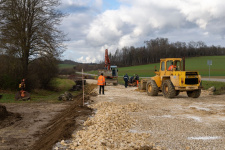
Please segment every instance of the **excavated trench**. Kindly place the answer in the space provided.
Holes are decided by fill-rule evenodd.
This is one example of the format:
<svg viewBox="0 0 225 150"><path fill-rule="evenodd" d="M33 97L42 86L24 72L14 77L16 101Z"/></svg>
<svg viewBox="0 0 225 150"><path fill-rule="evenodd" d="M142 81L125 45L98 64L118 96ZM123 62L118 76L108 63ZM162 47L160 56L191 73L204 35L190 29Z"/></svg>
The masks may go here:
<svg viewBox="0 0 225 150"><path fill-rule="evenodd" d="M86 106L82 106L83 104L82 98L81 94L79 97L73 104L66 108L49 123L38 133L35 135L39 136L39 138L33 145L30 149L35 150L47 150L51 149L53 145L57 142L62 139L67 139L71 138L71 133L79 127L75 125L76 123L76 118L82 116L87 117L92 113L92 109L91 109Z"/></svg>
<svg viewBox="0 0 225 150"><path fill-rule="evenodd" d="M89 93L84 97L84 102L83 101L83 94L78 95L75 100L70 106L65 108L59 115L55 116L53 120L44 127L42 131L36 134L39 136L39 139L32 145L30 149L35 150L47 150L52 149L53 145L59 141L63 139L70 139L72 135L73 131L80 127L79 126L76 122L76 118L81 117L85 120L92 114L92 109L82 104L84 103L88 103L89 99L89 96L86 96L92 91L95 86L91 85L90 85L85 89L85 93Z"/></svg>
<svg viewBox="0 0 225 150"><path fill-rule="evenodd" d="M74 98L74 101L70 101L66 102L53 104L49 103L24 103L18 104L16 103L0 105L0 150L14 149L18 149L47 150L51 149L57 142L63 139L67 139L71 138L73 131L80 127L76 122L78 117L82 117L84 120L92 114L92 109L86 106L83 106L83 98L82 94L80 94ZM93 89L92 85L89 85L85 90L85 98L84 103L88 103L89 99L88 95Z"/></svg>

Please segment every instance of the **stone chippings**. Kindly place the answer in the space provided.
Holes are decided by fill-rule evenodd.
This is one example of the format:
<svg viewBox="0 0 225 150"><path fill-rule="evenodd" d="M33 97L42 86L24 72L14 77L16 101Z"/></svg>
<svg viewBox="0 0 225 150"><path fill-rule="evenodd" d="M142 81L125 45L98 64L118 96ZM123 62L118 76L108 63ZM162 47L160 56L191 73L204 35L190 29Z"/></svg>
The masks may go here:
<svg viewBox="0 0 225 150"><path fill-rule="evenodd" d="M87 150L96 149L115 149L119 150L130 149L139 149L144 148L151 149L155 149L153 144L146 142L150 135L149 133L141 133L135 132L135 133L128 131L137 123L136 120L129 115L129 112L137 112L142 110L142 106L135 103L131 103L127 105L120 105L110 102L102 102L91 106L95 109L98 109L94 117L89 118L84 124L84 128L73 135L73 139L71 143L67 143L67 144L63 141L61 141L61 144L68 147L68 149L77 149L75 150L83 149Z"/></svg>

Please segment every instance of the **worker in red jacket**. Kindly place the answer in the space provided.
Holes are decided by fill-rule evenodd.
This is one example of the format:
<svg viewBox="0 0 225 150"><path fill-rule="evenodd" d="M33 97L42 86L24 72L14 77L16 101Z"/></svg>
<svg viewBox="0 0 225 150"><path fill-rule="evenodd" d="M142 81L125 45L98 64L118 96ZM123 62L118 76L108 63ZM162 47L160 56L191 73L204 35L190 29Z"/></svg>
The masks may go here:
<svg viewBox="0 0 225 150"><path fill-rule="evenodd" d="M97 83L99 86L99 94L101 94L101 90L102 88L102 93L104 96L104 90L105 80L105 76L104 78L103 73L101 73L101 74L98 78L98 83Z"/></svg>

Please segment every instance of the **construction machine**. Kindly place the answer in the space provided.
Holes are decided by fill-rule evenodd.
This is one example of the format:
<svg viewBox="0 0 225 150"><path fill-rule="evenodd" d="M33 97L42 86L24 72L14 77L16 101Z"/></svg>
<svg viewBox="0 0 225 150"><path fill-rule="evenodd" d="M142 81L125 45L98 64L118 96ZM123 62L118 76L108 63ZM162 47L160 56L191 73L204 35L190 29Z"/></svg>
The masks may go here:
<svg viewBox="0 0 225 150"><path fill-rule="evenodd" d="M107 85L109 83L113 83L113 85L118 85L118 70L116 65L112 65L111 67L110 60L108 54L108 49L106 49L105 52L105 64L104 69L99 69L98 71L98 75L101 75L102 72L104 77L105 77Z"/></svg>
<svg viewBox="0 0 225 150"><path fill-rule="evenodd" d="M165 59L160 59L160 67L159 71L155 70L155 76L150 78L151 79L142 79L140 83L139 84L139 90L144 90L146 89L148 95L151 96L157 96L159 92L162 92L163 96L167 98L172 98L176 96L181 92L186 92L188 96L188 97L197 98L200 96L202 87L201 84L201 77L197 71L185 71L185 59L179 58L163 58Z"/></svg>

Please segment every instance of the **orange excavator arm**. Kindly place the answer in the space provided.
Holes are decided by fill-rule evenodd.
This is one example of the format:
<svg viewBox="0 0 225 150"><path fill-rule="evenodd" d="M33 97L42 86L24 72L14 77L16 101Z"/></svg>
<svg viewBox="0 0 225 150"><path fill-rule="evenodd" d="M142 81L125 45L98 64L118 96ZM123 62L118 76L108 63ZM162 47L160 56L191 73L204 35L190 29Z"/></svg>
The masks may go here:
<svg viewBox="0 0 225 150"><path fill-rule="evenodd" d="M108 54L108 49L106 49L105 52L105 68L107 68L107 70L110 70L110 62Z"/></svg>

